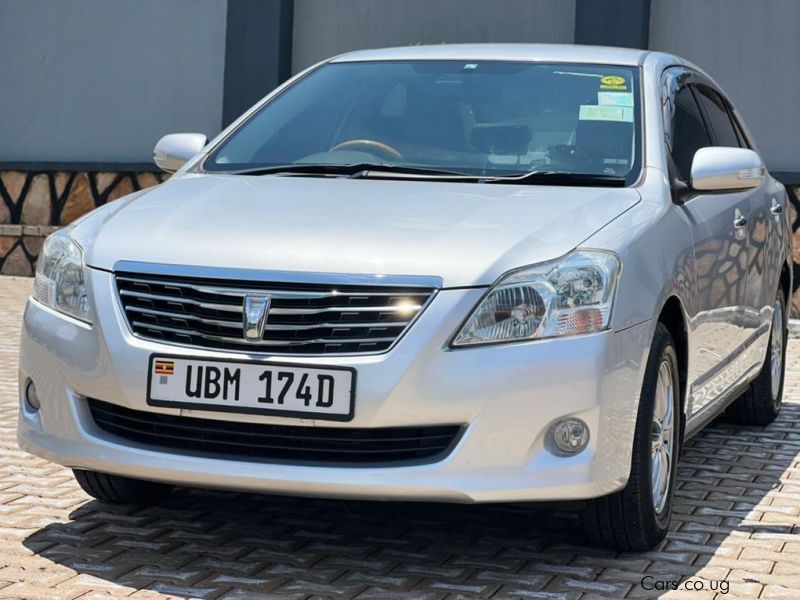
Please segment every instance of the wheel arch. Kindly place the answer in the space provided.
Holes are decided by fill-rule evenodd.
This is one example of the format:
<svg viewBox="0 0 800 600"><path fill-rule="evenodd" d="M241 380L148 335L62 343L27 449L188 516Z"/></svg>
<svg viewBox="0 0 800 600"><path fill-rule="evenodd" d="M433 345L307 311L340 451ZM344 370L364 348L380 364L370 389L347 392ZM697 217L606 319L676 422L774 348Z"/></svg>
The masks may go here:
<svg viewBox="0 0 800 600"><path fill-rule="evenodd" d="M685 431L689 393L687 388L688 376L689 347L688 320L681 300L675 295L671 295L666 299L658 315L658 319L669 331L675 345L679 366L679 380L681 395L681 431Z"/></svg>

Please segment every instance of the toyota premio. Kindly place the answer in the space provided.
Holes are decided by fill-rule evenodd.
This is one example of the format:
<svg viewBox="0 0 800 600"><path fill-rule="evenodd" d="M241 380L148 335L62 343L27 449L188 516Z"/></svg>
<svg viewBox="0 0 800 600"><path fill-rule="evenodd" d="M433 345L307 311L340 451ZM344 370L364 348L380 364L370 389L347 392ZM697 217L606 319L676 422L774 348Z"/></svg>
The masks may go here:
<svg viewBox="0 0 800 600"><path fill-rule="evenodd" d="M353 52L312 66L270 94L209 143L203 134L166 135L155 147L155 162L173 175L167 182L107 204L47 238L41 254L21 336L19 442L23 449L71 468L86 493L109 503L154 503L175 485L323 497L483 503L573 501L591 542L623 549L647 549L665 537L683 442L723 411L741 424L767 425L781 408L791 270L786 191L767 171L741 117L718 85L699 68L673 55L626 49L536 45L455 45Z"/></svg>

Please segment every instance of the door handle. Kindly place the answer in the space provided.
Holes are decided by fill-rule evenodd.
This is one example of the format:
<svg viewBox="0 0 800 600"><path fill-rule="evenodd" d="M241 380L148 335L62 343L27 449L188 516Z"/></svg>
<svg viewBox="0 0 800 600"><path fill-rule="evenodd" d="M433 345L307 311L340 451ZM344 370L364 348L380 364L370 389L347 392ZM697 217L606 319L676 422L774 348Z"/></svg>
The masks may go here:
<svg viewBox="0 0 800 600"><path fill-rule="evenodd" d="M772 207L771 205L770 211L774 216L778 216L782 214L783 212L783 207L779 204L777 200L773 198Z"/></svg>
<svg viewBox="0 0 800 600"><path fill-rule="evenodd" d="M737 229L741 229L747 226L748 220L743 215L739 215L734 219L733 223L735 228Z"/></svg>

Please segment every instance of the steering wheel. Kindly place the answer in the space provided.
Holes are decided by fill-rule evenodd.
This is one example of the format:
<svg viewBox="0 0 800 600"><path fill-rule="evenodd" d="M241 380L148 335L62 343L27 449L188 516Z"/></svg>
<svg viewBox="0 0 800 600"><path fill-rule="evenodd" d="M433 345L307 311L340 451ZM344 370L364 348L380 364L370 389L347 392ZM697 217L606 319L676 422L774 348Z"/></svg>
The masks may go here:
<svg viewBox="0 0 800 600"><path fill-rule="evenodd" d="M361 149L369 153L376 154L385 158L403 160L402 154L397 150L391 146L382 142L368 139L352 139L340 143L332 147L329 151Z"/></svg>

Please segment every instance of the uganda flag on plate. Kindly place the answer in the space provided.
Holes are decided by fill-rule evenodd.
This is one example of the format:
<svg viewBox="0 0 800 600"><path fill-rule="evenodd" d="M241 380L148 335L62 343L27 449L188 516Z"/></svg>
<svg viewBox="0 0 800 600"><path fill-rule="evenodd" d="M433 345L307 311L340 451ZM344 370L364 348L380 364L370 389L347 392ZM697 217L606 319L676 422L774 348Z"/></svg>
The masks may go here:
<svg viewBox="0 0 800 600"><path fill-rule="evenodd" d="M156 375L170 375L174 374L174 362L170 361L160 361L155 361L154 371Z"/></svg>

